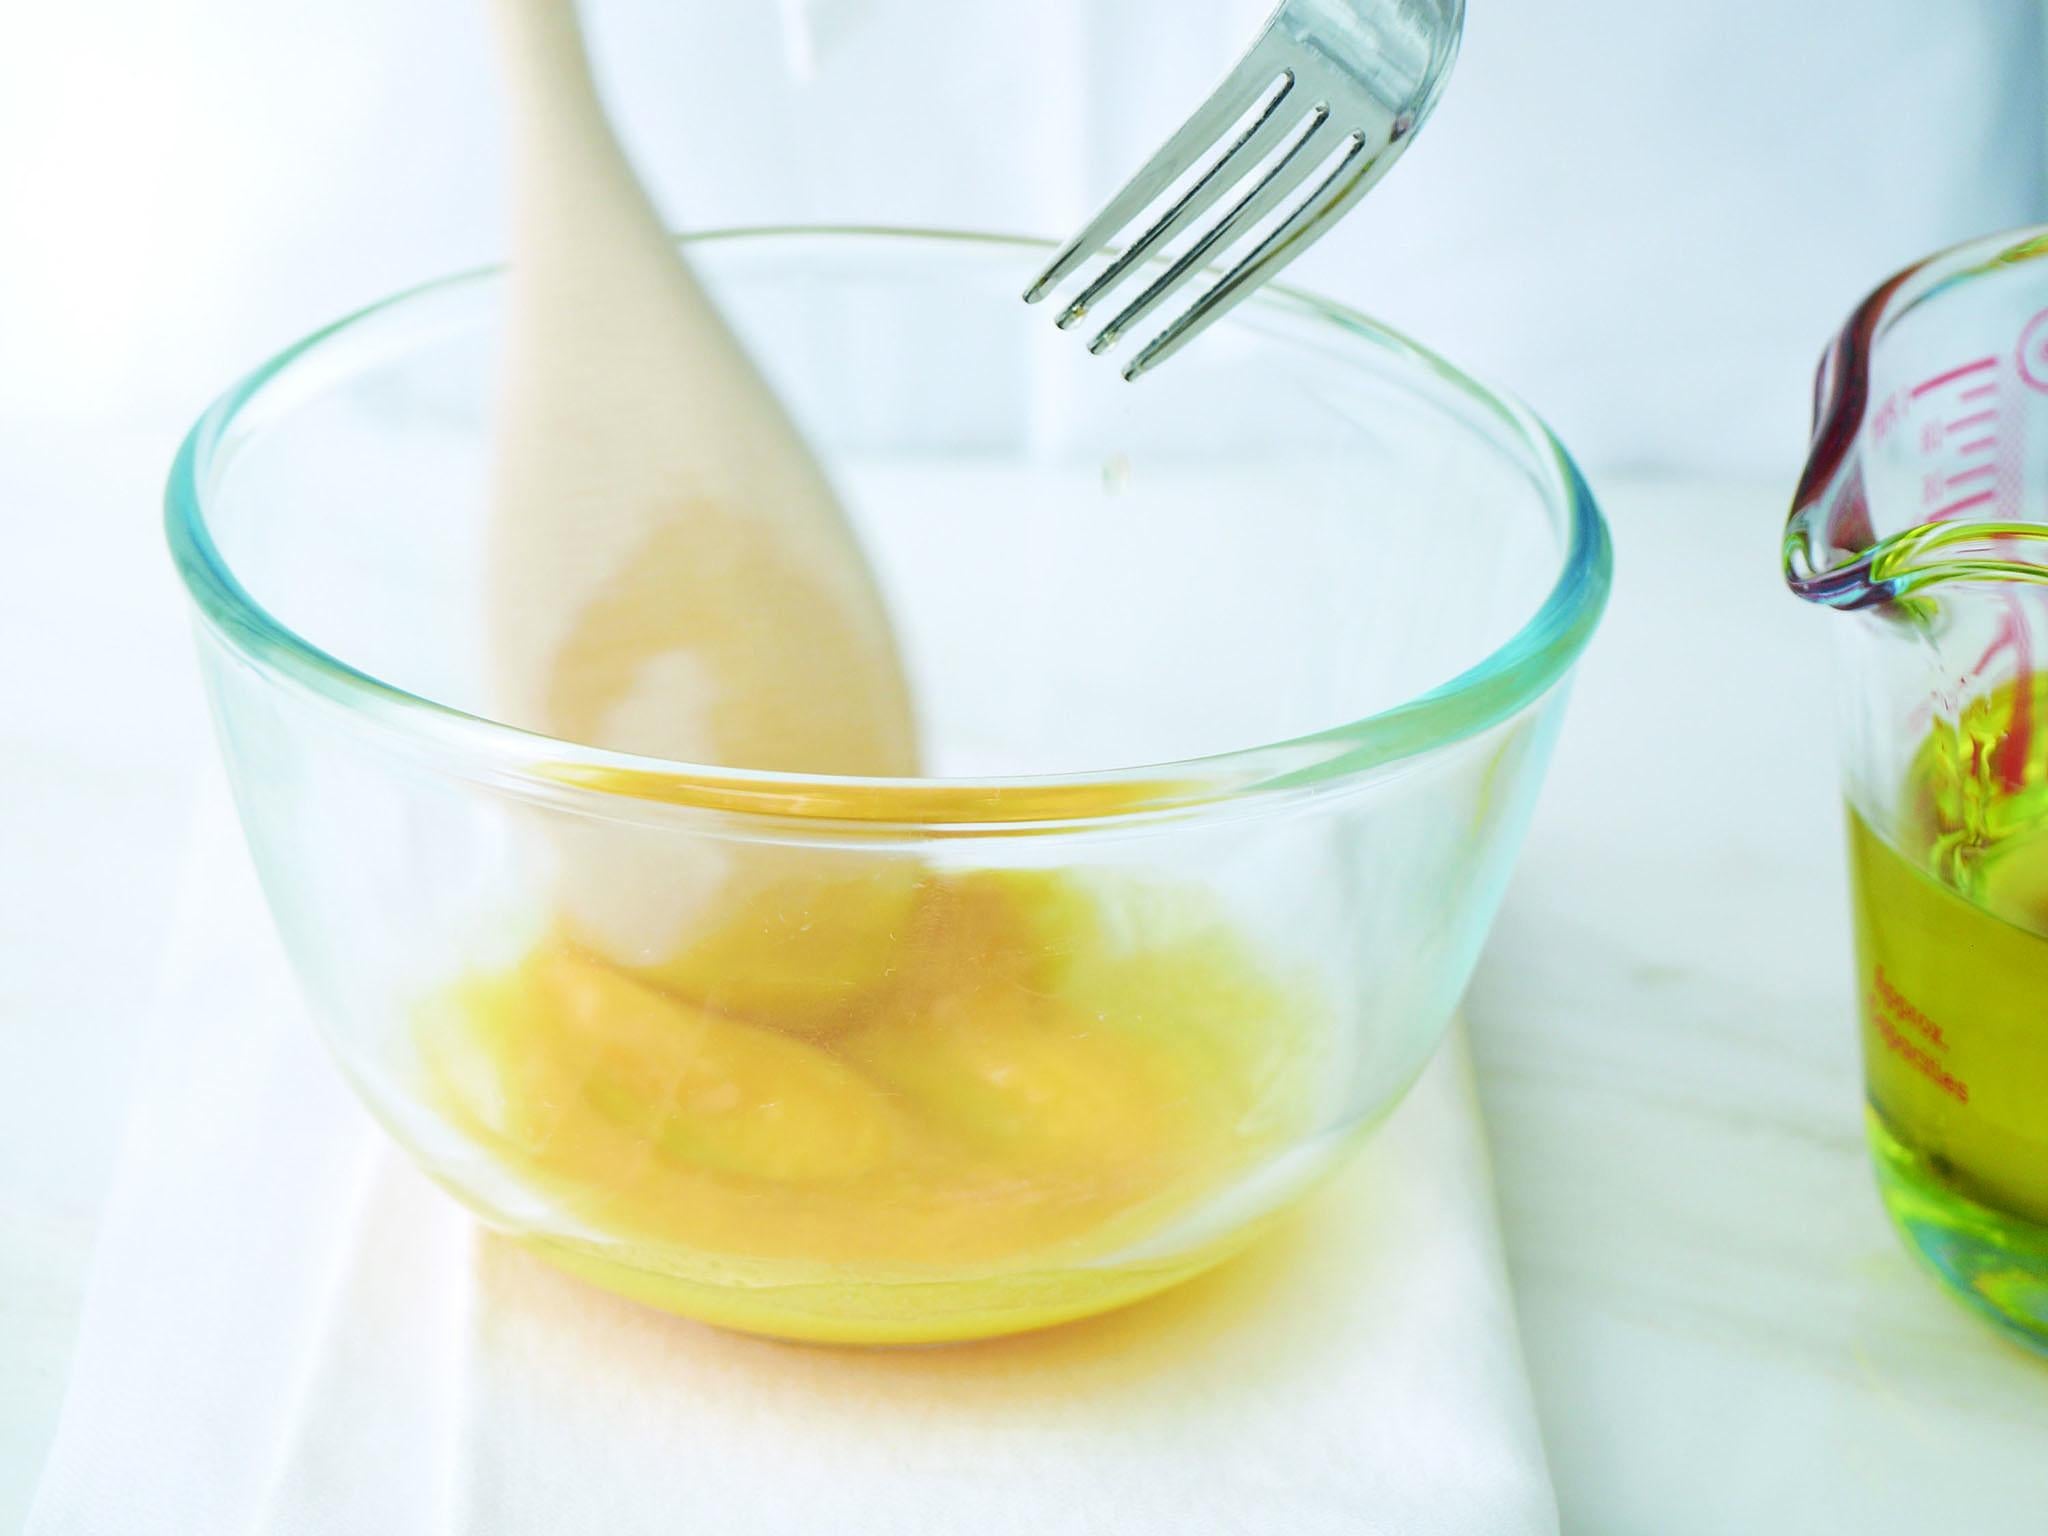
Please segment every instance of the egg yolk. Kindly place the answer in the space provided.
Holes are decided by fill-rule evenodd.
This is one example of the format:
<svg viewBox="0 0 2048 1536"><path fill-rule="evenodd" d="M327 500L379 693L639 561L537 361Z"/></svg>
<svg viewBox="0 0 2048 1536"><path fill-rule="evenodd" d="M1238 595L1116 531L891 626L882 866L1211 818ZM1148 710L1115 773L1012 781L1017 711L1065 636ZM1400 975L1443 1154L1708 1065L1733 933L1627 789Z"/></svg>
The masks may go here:
<svg viewBox="0 0 2048 1536"><path fill-rule="evenodd" d="M909 1341L1003 1333L1101 1310L1185 1278L1243 1240L1142 1245L1308 1130L1318 1015L1304 988L1276 974L1200 895L1155 884L1059 872L919 870L903 881L866 872L742 903L672 963L648 972L618 967L558 931L506 971L466 978L430 1000L417 1031L432 1104L522 1187L554 1202L584 1235L529 1239L560 1264L669 1309L756 1331L816 1339ZM832 956L832 1003L820 1005L818 958Z"/></svg>

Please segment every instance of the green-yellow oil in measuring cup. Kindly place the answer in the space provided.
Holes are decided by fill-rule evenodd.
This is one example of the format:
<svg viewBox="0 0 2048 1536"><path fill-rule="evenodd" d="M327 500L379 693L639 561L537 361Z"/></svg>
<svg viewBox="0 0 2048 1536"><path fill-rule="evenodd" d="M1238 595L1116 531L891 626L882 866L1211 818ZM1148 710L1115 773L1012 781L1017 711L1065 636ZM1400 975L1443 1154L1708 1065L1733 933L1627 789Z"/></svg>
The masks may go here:
<svg viewBox="0 0 2048 1536"><path fill-rule="evenodd" d="M1851 808L1850 845L1871 1141L1886 1206L1908 1240L1966 1300L2032 1345L2048 1349L2048 767L2033 726L2048 703L2048 681L2035 676L2019 689L2010 684L1971 703L1958 722L1937 722L1915 758L1890 841Z"/></svg>

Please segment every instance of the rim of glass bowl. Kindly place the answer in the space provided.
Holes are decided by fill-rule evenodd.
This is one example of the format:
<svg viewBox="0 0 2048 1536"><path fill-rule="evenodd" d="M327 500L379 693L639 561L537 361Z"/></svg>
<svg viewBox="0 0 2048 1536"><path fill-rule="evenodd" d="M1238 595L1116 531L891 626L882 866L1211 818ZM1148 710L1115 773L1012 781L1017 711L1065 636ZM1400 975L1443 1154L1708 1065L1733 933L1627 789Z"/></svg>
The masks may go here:
<svg viewBox="0 0 2048 1536"><path fill-rule="evenodd" d="M1185 760L1081 773L978 779L856 777L772 772L697 765L606 750L525 731L397 688L312 645L258 604L230 570L211 537L205 514L221 447L240 416L281 373L373 317L424 295L494 278L503 268L491 265L423 283L364 307L309 335L248 374L207 409L180 446L166 491L166 531L177 568L208 626L234 651L270 677L298 685L430 751L440 768L550 801L571 797L588 810L610 800L609 815L635 815L631 804L683 806L775 821L994 834L1126 821L1347 786L1465 739L1524 710L1562 679L1595 630L1610 589L1612 557L1608 530L1583 476L1557 437L1520 402L1485 387L1419 344L1349 308L1293 287L1269 285L1249 303L1323 324L1448 384L1531 456L1548 483L1537 488L1566 509L1569 540L1558 578L1537 611L1493 654L1422 695L1361 719L1298 737ZM905 227L811 225L731 228L681 237L686 245L753 240L879 241L1043 251L1053 242L1024 237Z"/></svg>

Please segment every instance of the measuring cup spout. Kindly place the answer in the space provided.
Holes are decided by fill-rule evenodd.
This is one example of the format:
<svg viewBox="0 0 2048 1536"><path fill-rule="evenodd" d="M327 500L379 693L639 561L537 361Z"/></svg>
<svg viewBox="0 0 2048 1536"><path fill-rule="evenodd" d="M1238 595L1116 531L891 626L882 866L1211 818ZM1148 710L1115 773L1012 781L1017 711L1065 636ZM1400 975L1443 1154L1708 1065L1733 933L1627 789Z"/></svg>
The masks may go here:
<svg viewBox="0 0 2048 1536"><path fill-rule="evenodd" d="M1936 583L1952 581L2048 583L2048 524L2030 515L2028 437L2048 416L2048 248L2048 236L2037 230L1990 237L1935 256L1896 275L1862 302L1826 350L1816 377L1813 440L1787 525L1782 554L1785 580L1800 598L1842 610L1888 609Z"/></svg>
<svg viewBox="0 0 2048 1536"><path fill-rule="evenodd" d="M1912 274L1901 273L1870 296L1857 310L1824 352L1815 378L1814 433L1786 530L1783 555L1786 582L1799 597L1827 606L1854 610L1887 600L1871 583L1869 571L1879 540L1871 514L1858 447L1869 410L1871 346L1875 331L1895 292Z"/></svg>

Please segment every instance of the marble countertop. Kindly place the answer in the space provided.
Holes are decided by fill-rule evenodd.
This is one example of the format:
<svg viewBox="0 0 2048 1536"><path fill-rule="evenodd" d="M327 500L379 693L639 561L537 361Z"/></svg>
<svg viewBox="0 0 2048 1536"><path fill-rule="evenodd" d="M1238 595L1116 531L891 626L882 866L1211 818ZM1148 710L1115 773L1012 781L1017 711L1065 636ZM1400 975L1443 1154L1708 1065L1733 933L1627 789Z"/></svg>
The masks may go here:
<svg viewBox="0 0 2048 1536"><path fill-rule="evenodd" d="M1884 1219L1864 1154L1842 811L1834 768L1829 625L1851 621L1798 604L1777 583L1774 557L1792 477L1753 488L1596 479L1617 543L1617 589L1608 621L1588 655L1530 841L1468 1004L1525 1344L1567 1533L2019 1533L2048 1529L2048 1364L1980 1326L1916 1269Z"/></svg>
<svg viewBox="0 0 2048 1536"><path fill-rule="evenodd" d="M1567 1533L1578 1536L1786 1531L1809 1535L2041 1530L2048 1503L2048 1365L1978 1326L1915 1269L1884 1223L1863 1153L1825 630L1839 618L1804 611L1777 586L1772 561L1786 488L1595 477L1618 542L1618 593L1587 662L1527 852L1467 1005L1525 1343ZM130 1046L164 933L194 775L209 748L174 579L155 529L165 438L0 431L0 472L14 554L10 597L0 610L0 1036L0 1529L19 1524L55 1424L100 1205L119 1145Z"/></svg>

